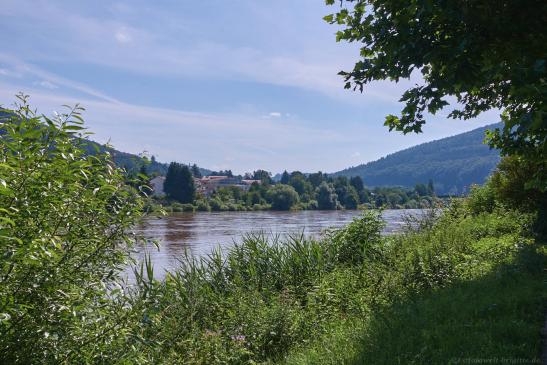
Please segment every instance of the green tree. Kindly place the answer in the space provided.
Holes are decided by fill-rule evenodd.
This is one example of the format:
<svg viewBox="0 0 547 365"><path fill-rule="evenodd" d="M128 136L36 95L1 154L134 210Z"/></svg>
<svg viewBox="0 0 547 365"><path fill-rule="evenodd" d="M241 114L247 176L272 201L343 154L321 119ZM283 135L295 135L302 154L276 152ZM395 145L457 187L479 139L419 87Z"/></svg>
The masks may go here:
<svg viewBox="0 0 547 365"><path fill-rule="evenodd" d="M468 119L488 110L504 110L501 116L504 126L489 133L487 137L491 146L498 148L505 154L522 156L536 164L533 184L543 190L547 189L547 84L547 28L544 17L539 15L547 12L547 3L542 0L522 1L512 0L459 2L398 1L384 0L345 0L340 11L325 17L325 21L342 26L336 36L337 41L359 42L361 58L352 70L340 72L346 82L345 87L363 90L364 86L376 80L393 80L408 79L414 74L421 73L424 82L410 88L403 93L401 100L405 104L400 116L388 115L384 125L403 133L421 132L427 113L434 114L449 105L446 97L454 97L460 106L450 112L449 117ZM333 5L336 0L326 0L327 4Z"/></svg>
<svg viewBox="0 0 547 365"><path fill-rule="evenodd" d="M364 184L362 178L359 176L354 176L350 178L350 183L356 190L359 193L364 190Z"/></svg>
<svg viewBox="0 0 547 365"><path fill-rule="evenodd" d="M308 180L312 185L314 189L318 187L324 180L325 182L325 177L323 173L320 171L318 172L309 174L308 179Z"/></svg>
<svg viewBox="0 0 547 365"><path fill-rule="evenodd" d="M345 198L343 203L345 208L348 209L356 209L360 201L358 192L357 191L353 186L349 186L346 191Z"/></svg>
<svg viewBox="0 0 547 365"><path fill-rule="evenodd" d="M253 172L252 179L256 180L260 180L264 185L269 185L272 183L271 174L270 172L264 170L260 170L260 169Z"/></svg>
<svg viewBox="0 0 547 365"><path fill-rule="evenodd" d="M293 187L297 192L300 195L306 194L312 190L312 185L308 182L303 174L295 174L289 178L289 185Z"/></svg>
<svg viewBox="0 0 547 365"><path fill-rule="evenodd" d="M286 170L285 170L282 175L280 181L281 184L288 184L289 182L290 176Z"/></svg>
<svg viewBox="0 0 547 365"><path fill-rule="evenodd" d="M282 184L278 184L270 187L267 193L267 197L272 206L272 209L277 210L288 210L299 201L298 193L291 186Z"/></svg>
<svg viewBox="0 0 547 365"><path fill-rule="evenodd" d="M192 203L195 198L196 191L192 174L188 166L175 162L171 162L168 169L164 183L164 190L168 198L175 200L181 203Z"/></svg>
<svg viewBox="0 0 547 365"><path fill-rule="evenodd" d="M419 196L423 197L428 195L428 189L425 184L419 183L415 185L415 191L418 195Z"/></svg>
<svg viewBox="0 0 547 365"><path fill-rule="evenodd" d="M78 106L52 119L36 114L27 102L27 97L20 95L18 107L0 120L0 364L103 363L115 363L129 352L125 342L129 329L130 309L120 290L116 288L120 272L129 262L129 248L136 239L130 232L139 219L143 203L136 191L126 184L123 171L115 167L108 152L89 155L86 151L85 133L81 116L82 108Z"/></svg>
<svg viewBox="0 0 547 365"><path fill-rule="evenodd" d="M202 174L199 168L196 164L193 164L191 167L191 171L192 175L196 178L201 178L202 176Z"/></svg>
<svg viewBox="0 0 547 365"><path fill-rule="evenodd" d="M430 196L434 196L435 195L435 191L433 181L432 179L429 179L427 188L429 197Z"/></svg>
<svg viewBox="0 0 547 365"><path fill-rule="evenodd" d="M317 189L316 195L316 199L318 203L318 209L325 210L332 210L337 208L338 202L338 198L336 193L334 187L326 182L322 182Z"/></svg>

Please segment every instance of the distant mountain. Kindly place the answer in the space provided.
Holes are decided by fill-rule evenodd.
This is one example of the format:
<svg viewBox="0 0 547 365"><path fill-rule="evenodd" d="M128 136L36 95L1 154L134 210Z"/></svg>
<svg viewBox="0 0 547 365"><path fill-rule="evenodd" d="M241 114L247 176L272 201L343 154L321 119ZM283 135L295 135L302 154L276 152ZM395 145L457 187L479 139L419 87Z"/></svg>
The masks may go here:
<svg viewBox="0 0 547 365"><path fill-rule="evenodd" d="M332 174L334 176L361 176L366 186L372 187L379 186L396 186L413 187L417 183L427 183L429 179L433 180L436 193L442 195L448 194L459 195L468 191L470 185L474 183L482 184L496 166L500 159L498 150L492 150L483 143L485 130L502 126L499 124L494 124L454 136L418 145L389 155L373 162L349 168Z"/></svg>

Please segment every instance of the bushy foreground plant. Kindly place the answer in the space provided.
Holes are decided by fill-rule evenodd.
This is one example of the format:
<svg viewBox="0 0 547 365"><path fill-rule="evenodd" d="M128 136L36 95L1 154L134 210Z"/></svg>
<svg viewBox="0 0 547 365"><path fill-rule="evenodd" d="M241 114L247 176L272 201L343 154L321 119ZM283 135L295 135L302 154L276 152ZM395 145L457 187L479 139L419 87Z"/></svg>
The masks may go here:
<svg viewBox="0 0 547 365"><path fill-rule="evenodd" d="M113 164L107 154L84 154L85 134L81 113L83 109L77 106L52 119L35 113L27 103L27 97L20 95L14 111L3 111L0 126L0 364L31 363L108 363L126 356L127 349L123 345L128 340L130 315L129 304L116 285L120 271L127 265L128 251L135 239L129 232L140 215L142 204L137 192L125 184L123 174Z"/></svg>
<svg viewBox="0 0 547 365"><path fill-rule="evenodd" d="M454 202L434 223L411 227L406 232L385 238L385 244L375 259L358 268L354 267L349 279L356 282L359 273L369 281L360 289L353 289L346 302L365 302L367 310L349 320L332 321L326 335L292 351L285 361L290 364L359 364L363 363L382 364L435 364L460 363L466 359L511 359L506 361L538 362L541 345L539 331L543 322L543 304L546 299L542 271L547 261L545 246L535 240L532 232L534 215L508 209L497 204L480 212L473 199L481 200L490 193L481 190L487 188L475 188L474 195L468 200ZM330 283L329 288L340 286Z"/></svg>

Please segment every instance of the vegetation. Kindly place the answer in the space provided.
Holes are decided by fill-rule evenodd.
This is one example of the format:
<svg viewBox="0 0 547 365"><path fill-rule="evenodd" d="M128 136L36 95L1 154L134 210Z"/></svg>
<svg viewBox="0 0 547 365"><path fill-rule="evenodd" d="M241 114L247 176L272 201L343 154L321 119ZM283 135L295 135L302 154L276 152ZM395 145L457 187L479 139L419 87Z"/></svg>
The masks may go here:
<svg viewBox="0 0 547 365"><path fill-rule="evenodd" d="M173 161L169 166L164 183L164 188L167 198L182 203L191 203L195 200L196 190L194 183L194 179L191 171L189 167Z"/></svg>
<svg viewBox="0 0 547 365"><path fill-rule="evenodd" d="M279 210L289 210L294 204L298 203L299 197L298 193L296 191L292 186L279 184L271 187L267 193L272 205L272 209Z"/></svg>
<svg viewBox="0 0 547 365"><path fill-rule="evenodd" d="M240 211L273 209L274 210L310 210L319 209L324 210L370 208L388 208L393 209L410 208L425 208L442 205L447 201L436 197L432 180L428 186L419 182L413 189L397 187L380 187L370 190L364 187L363 181L358 176L348 179L343 176L331 177L320 172L306 175L298 171L292 172L287 184L275 183L271 180L270 174L262 170L258 171L247 176L251 178L256 176L260 183L253 183L247 190L236 186L226 186L217 188L210 196L195 195L195 200L177 200L154 197L149 200L149 205L154 209L164 208L168 211L176 212L185 211ZM184 185L180 183L173 185L173 189L179 189ZM179 203L186 203L184 207Z"/></svg>
<svg viewBox="0 0 547 365"><path fill-rule="evenodd" d="M529 183L545 190L547 185L547 103L547 64L545 58L547 51L547 31L542 17L536 15L547 10L546 2L538 0L523 2L515 0L431 3L427 2L397 2L385 0L348 0L340 2L342 8L337 13L326 16L325 20L342 26L336 37L337 41L360 42L360 59L350 72L341 72L346 81L345 87L363 90L365 85L375 80L393 80L408 79L419 71L425 81L405 91L400 100L405 104L400 116L387 115L385 125L402 133L421 132L428 113L434 114L450 105L447 97L454 97L460 106L450 112L452 118L469 119L491 109L502 110L503 127L489 132L488 139L490 146L497 148L505 155L517 155L535 165L535 172ZM326 4L334 4L336 0L326 0Z"/></svg>
<svg viewBox="0 0 547 365"><path fill-rule="evenodd" d="M426 182L430 179L434 179L434 185L437 195L466 195L473 184L483 184L500 161L499 151L488 147L483 142L487 130L500 127L500 123L479 128L472 131L415 146L389 155L376 161L348 168L333 174L335 176L360 176L368 187L383 186L395 186L412 187L418 182Z"/></svg>
<svg viewBox="0 0 547 365"><path fill-rule="evenodd" d="M27 103L26 97L19 96L19 108L0 120L0 364L56 363L110 363L123 358L128 337L130 302L117 285L120 271L125 267L135 237L129 233L140 217L143 207L138 192L127 185L125 175L113 166L108 153L87 154L80 113L84 109L77 107L52 119L36 115Z"/></svg>
<svg viewBox="0 0 547 365"><path fill-rule="evenodd" d="M547 297L544 288L547 253L538 223L540 206L536 199L545 199L545 193L538 189L534 199L521 199L518 187L530 180L535 172L516 160L505 160L485 187L474 188L469 198L457 200L441 214L435 209L420 220L410 220L402 234L381 236L382 223L379 213L370 210L344 228L330 231L318 241L297 235L284 240L254 234L224 254L216 250L205 258L183 257L180 268L161 281L155 280L150 260L135 270L135 285L120 290L120 272L129 263L129 249L136 239L130 232L144 206L137 190L124 183L126 178L103 153L95 156L83 153L79 107L53 120L34 115L24 100L14 117L1 120L2 147L0 151L0 332L0 363L212 364L217 363L372 363L376 364L461 362L465 359L487 359L500 358L536 360L541 348L539 330L543 322L543 304ZM316 174L310 183L327 189L331 197L341 191L360 188L358 180L321 181ZM275 189L296 191L296 187L279 184ZM253 189L267 189L258 183ZM429 190L425 184L416 191Z"/></svg>

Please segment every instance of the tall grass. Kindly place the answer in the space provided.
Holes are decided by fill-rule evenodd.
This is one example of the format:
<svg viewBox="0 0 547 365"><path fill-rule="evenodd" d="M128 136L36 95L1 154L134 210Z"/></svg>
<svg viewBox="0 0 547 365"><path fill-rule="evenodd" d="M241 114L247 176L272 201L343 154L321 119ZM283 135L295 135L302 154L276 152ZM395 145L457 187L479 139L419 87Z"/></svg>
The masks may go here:
<svg viewBox="0 0 547 365"><path fill-rule="evenodd" d="M332 231L320 240L308 239L300 235L269 240L265 235L248 235L225 255L216 250L204 259L184 259L179 270L169 274L164 282L141 283L146 289L135 292L135 302L145 301L147 322L142 337L154 344L138 348L159 363L253 363L257 362L316 363L446 363L449 356L454 359L480 355L531 358L537 356L541 315L541 266L545 259L541 246L535 243L528 230L531 218L520 213L502 210L472 215L462 204L455 204L450 210L424 224L412 226L402 234L384 237L380 234L383 224L378 213L368 212L342 229Z"/></svg>

